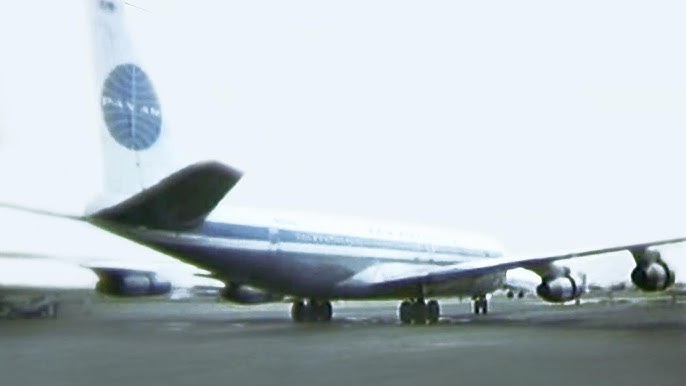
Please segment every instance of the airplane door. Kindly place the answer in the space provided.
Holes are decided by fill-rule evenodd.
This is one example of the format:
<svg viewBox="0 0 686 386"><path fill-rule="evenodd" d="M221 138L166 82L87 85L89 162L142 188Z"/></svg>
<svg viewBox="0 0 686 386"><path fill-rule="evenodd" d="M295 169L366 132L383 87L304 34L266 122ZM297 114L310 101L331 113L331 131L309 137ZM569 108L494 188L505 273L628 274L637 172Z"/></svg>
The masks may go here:
<svg viewBox="0 0 686 386"><path fill-rule="evenodd" d="M272 256L276 256L279 252L279 232L278 228L274 227L270 227L269 230L269 243L270 243L269 247L270 253Z"/></svg>

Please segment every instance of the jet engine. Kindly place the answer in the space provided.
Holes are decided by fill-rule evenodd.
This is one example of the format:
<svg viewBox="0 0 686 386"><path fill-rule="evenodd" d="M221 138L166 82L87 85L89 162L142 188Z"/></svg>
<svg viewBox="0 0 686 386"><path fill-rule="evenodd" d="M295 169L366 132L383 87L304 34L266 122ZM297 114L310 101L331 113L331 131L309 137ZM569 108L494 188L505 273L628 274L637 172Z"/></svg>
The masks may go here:
<svg viewBox="0 0 686 386"><path fill-rule="evenodd" d="M639 289L646 291L659 291L667 289L675 283L675 274L669 268L665 262L659 258L653 261L647 260L638 260L636 266L631 273L631 280Z"/></svg>
<svg viewBox="0 0 686 386"><path fill-rule="evenodd" d="M566 274L565 276L553 277L543 279L541 284L537 286L536 291L539 296L546 301L559 303L577 299L583 294L585 285L583 277L575 279L572 275Z"/></svg>
<svg viewBox="0 0 686 386"><path fill-rule="evenodd" d="M172 286L170 282L159 278L154 272L141 271L122 269L94 269L100 280L96 283L96 290L101 293L112 296L129 297L161 295L168 294L171 290Z"/></svg>
<svg viewBox="0 0 686 386"><path fill-rule="evenodd" d="M221 297L226 300L240 304L254 304L275 302L283 300L283 296L274 294L249 286L232 283L227 283L225 287L221 292Z"/></svg>

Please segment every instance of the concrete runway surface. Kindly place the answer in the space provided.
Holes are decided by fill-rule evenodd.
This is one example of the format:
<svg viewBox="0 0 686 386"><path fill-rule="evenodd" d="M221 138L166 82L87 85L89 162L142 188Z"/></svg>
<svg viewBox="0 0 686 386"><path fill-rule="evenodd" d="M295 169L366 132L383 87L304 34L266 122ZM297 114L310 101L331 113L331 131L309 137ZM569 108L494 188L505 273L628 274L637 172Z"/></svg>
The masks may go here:
<svg viewBox="0 0 686 386"><path fill-rule="evenodd" d="M289 320L289 305L236 306L225 303L197 302L152 302L110 301L94 304L88 313L74 311L56 320L28 320L0 321L0 385L338 385L361 384L386 385L546 385L686 385L686 303L657 299L609 303L589 301L578 307L548 305L533 299L516 300L497 297L491 300L491 312L487 316L470 314L468 302L442 301L443 317L437 326L401 326L396 319L397 302L334 302L334 321L328 324L295 324Z"/></svg>

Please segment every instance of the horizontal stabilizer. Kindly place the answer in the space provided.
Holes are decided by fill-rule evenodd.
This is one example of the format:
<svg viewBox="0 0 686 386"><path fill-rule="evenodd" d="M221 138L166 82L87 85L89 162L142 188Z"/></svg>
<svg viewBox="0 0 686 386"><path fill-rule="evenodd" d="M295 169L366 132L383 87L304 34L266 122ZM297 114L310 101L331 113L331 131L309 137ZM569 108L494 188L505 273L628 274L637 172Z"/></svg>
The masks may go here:
<svg viewBox="0 0 686 386"><path fill-rule="evenodd" d="M149 188L116 205L97 211L87 217L93 220L102 220L129 225L168 230L180 230L193 228L201 224L207 216L240 179L242 173L226 165L216 162L203 162L194 164L178 171Z"/></svg>

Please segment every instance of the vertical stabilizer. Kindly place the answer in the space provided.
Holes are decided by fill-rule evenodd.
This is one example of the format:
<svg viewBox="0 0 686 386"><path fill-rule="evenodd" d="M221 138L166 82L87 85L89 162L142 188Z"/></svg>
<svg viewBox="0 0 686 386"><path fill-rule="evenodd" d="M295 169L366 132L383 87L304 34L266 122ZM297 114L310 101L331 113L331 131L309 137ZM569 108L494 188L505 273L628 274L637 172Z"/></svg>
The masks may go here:
<svg viewBox="0 0 686 386"><path fill-rule="evenodd" d="M162 108L150 76L135 54L125 27L125 13L128 7L121 1L105 0L91 0L94 26L97 95L101 112L99 122L103 144L105 193L105 201L112 203L137 193L155 184L175 169L168 150L167 128Z"/></svg>
<svg viewBox="0 0 686 386"><path fill-rule="evenodd" d="M101 110L100 129L103 141L105 196L91 207L88 214L92 220L118 223L127 225L179 230L197 227L239 180L242 174L237 170L217 162L201 162L177 170L171 161L168 146L168 133L163 111L149 74L140 63L135 55L124 24L124 5L123 1L103 0L91 0L93 4L93 16L99 105Z"/></svg>

